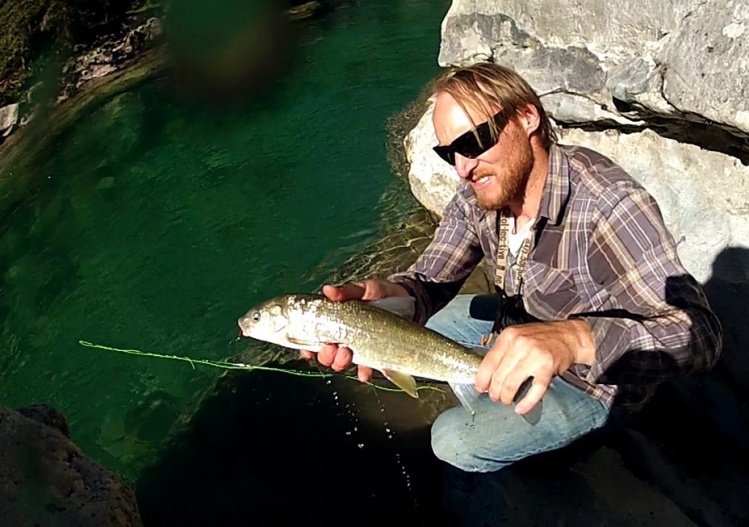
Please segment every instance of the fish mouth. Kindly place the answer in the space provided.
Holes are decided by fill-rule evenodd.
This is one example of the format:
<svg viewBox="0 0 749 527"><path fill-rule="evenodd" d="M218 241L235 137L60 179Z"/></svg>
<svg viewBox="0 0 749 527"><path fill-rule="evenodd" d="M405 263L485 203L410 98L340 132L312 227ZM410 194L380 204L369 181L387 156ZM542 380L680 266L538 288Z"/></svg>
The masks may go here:
<svg viewBox="0 0 749 527"><path fill-rule="evenodd" d="M243 316L242 318L238 319L239 331L238 338L245 337L249 337L250 328L247 322L248 318Z"/></svg>
<svg viewBox="0 0 749 527"><path fill-rule="evenodd" d="M254 337L253 332L253 325L252 320L248 317L243 317L238 320L239 330L237 339L244 337L257 338L261 340L267 340L263 337ZM265 335L277 335L283 331L287 328L288 324L284 324L279 328L274 328L272 331L264 332Z"/></svg>

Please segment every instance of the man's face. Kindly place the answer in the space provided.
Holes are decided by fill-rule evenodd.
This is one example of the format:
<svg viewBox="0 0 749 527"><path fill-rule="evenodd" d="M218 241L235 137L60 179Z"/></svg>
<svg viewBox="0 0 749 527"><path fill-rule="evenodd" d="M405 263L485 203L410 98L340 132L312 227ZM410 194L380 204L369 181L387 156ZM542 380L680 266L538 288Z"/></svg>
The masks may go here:
<svg viewBox="0 0 749 527"><path fill-rule="evenodd" d="M503 129L496 144L475 158L468 158L459 153L455 153L455 167L458 175L470 184L477 198L479 206L488 210L498 210L506 207L512 201L522 199L526 184L534 163L534 158L529 138L522 126L513 117ZM468 115L449 93L438 93L433 116L434 129L440 145L448 145L463 134L472 130L474 126L485 122L491 117L467 107Z"/></svg>

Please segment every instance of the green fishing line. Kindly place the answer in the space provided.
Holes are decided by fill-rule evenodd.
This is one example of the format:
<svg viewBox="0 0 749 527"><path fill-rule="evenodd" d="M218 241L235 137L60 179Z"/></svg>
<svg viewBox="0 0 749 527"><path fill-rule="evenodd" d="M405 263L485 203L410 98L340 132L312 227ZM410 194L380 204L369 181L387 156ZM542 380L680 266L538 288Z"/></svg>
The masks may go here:
<svg viewBox="0 0 749 527"><path fill-rule="evenodd" d="M279 372L303 377L326 378L337 376L342 374L318 372L306 372L288 369L263 366L256 366L240 363L234 363L223 361L215 361L203 359L195 359L187 357L159 354L150 352L146 352L135 349L126 349L118 348L96 344L83 340L79 340L79 344L85 347L140 356L181 361L190 363L194 370L196 364L230 370L253 370ZM380 390L394 392L399 392L404 391L399 388L395 388L382 386L367 381L366 384ZM419 386L416 390L432 390L442 392L441 388L430 386ZM355 380L358 380L356 376L344 375L344 377Z"/></svg>

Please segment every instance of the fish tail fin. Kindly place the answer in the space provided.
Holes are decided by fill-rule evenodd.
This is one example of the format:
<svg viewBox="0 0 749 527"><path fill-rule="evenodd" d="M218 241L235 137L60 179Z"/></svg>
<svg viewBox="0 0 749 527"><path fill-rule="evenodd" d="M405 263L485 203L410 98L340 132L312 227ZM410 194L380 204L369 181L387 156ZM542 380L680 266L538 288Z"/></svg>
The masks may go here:
<svg viewBox="0 0 749 527"><path fill-rule="evenodd" d="M473 383L467 384L462 384L450 382L449 384L462 406L473 415L475 415L478 400L481 394L478 391Z"/></svg>

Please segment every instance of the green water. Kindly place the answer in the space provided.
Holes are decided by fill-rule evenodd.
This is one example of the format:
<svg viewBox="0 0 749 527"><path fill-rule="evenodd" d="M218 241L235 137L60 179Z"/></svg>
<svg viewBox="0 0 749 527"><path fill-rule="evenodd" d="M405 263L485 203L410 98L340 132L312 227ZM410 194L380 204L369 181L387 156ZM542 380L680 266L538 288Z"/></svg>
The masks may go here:
<svg viewBox="0 0 749 527"><path fill-rule="evenodd" d="M277 294L316 288L347 257L355 254L379 235L384 222L401 220L415 205L406 190L396 209L381 198L397 184L385 157L385 120L411 102L438 68L439 27L449 1L384 0L346 3L316 21L298 26L298 66L281 86L281 101L228 113L197 111L176 99L168 79L154 81L111 99L76 123L35 165L34 174L14 174L18 179L37 177L40 189L4 221L0 249L0 404L15 407L43 402L58 408L69 418L73 439L89 455L132 479L156 455L175 419L191 412L200 397L222 372L180 363L127 356L81 347L78 340L196 358L221 359L248 349L248 341L236 341L236 319L256 302Z"/></svg>

